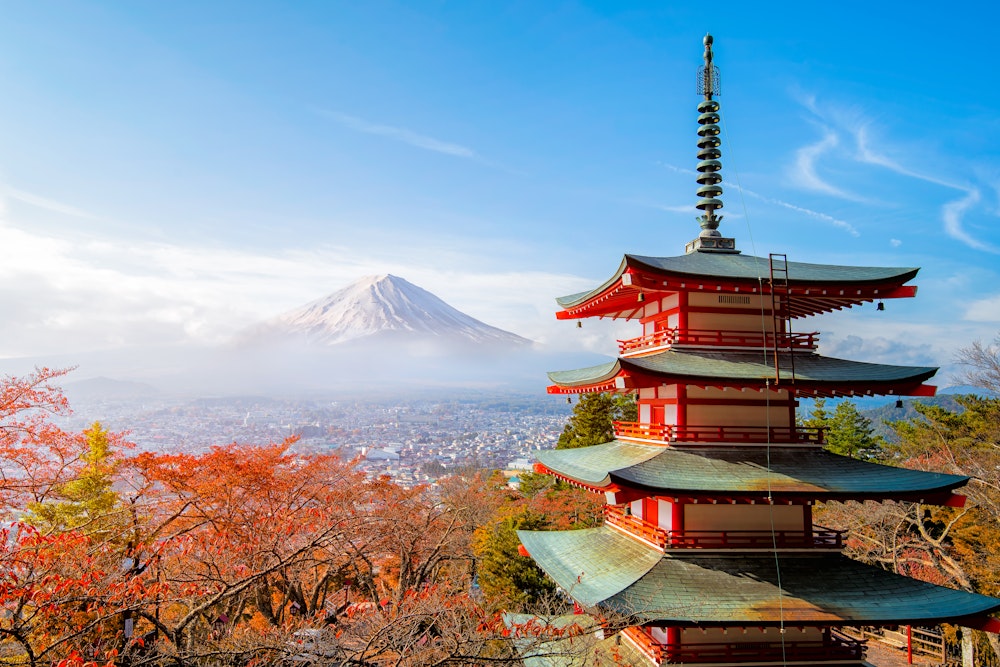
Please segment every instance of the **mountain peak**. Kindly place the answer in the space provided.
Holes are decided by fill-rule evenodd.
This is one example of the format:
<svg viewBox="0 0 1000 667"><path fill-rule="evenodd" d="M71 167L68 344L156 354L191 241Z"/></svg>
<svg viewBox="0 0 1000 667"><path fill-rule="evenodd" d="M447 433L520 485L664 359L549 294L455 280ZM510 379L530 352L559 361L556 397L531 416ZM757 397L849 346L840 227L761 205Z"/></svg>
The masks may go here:
<svg viewBox="0 0 1000 667"><path fill-rule="evenodd" d="M433 294L400 277L386 273L366 276L327 296L280 315L256 328L251 337L303 337L313 344L332 345L394 331L415 338L431 338L493 344L520 345L531 342L520 336L486 324L452 307Z"/></svg>

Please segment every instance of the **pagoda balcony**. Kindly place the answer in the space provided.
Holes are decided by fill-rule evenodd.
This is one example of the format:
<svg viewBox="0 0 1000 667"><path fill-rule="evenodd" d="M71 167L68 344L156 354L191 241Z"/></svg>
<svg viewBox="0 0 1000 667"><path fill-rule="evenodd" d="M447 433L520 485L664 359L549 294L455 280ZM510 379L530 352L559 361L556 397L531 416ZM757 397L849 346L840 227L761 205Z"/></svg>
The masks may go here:
<svg viewBox="0 0 1000 667"><path fill-rule="evenodd" d="M781 350L816 350L819 332L803 333L786 333L704 330L682 330L674 328L626 340L619 340L619 353L623 356L632 356L677 346L743 348L777 348Z"/></svg>
<svg viewBox="0 0 1000 667"><path fill-rule="evenodd" d="M824 430L820 427L805 427L801 426L783 427L714 425L681 426L640 422L615 421L614 426L615 438L620 438L667 444L674 442L745 444L785 444L822 446L824 442Z"/></svg>
<svg viewBox="0 0 1000 667"><path fill-rule="evenodd" d="M662 550L677 549L820 549L842 550L846 539L846 532L819 526L806 530L749 530L729 531L667 530L624 512L619 506L605 505L604 510L605 523L657 547Z"/></svg>
<svg viewBox="0 0 1000 667"><path fill-rule="evenodd" d="M655 665L711 663L720 664L741 664L776 661L785 664L792 662L821 663L825 662L860 661L864 654L864 643L834 631L827 632L825 638L809 641L763 642L746 641L742 642L737 641L722 643L695 643L661 644L640 627L630 627L623 630L622 634L635 648Z"/></svg>

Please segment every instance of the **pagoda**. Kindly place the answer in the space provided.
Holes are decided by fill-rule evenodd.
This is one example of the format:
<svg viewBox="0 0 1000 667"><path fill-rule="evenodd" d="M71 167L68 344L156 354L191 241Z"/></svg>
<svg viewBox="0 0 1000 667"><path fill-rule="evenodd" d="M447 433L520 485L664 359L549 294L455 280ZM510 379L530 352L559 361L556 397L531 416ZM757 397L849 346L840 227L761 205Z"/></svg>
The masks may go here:
<svg viewBox="0 0 1000 667"><path fill-rule="evenodd" d="M935 625L945 622L998 633L1000 622L988 615L1000 609L999 599L933 585L853 561L842 554L846 534L814 524L813 506L830 501L905 501L960 508L966 499L954 491L966 483L966 477L896 468L825 452L823 430L797 425L795 414L800 397L933 396L935 388L925 383L938 369L859 362L819 355L817 333L799 333L800 322L812 315L914 295L916 268L838 266L792 262L782 255L748 256L719 231L722 187L717 66L713 65L712 37L706 35L704 61L698 76L698 220L702 230L680 257L626 255L612 276L593 290L558 299L557 319L620 318L641 323L641 336L619 342L618 358L600 366L550 373L549 393L627 392L637 396L638 422L617 422L613 441L585 448L540 452L536 470L607 497L602 527L568 531L519 531L522 548L576 602L626 626L617 641L643 664L762 665L864 665L863 645L840 631L845 626Z"/></svg>

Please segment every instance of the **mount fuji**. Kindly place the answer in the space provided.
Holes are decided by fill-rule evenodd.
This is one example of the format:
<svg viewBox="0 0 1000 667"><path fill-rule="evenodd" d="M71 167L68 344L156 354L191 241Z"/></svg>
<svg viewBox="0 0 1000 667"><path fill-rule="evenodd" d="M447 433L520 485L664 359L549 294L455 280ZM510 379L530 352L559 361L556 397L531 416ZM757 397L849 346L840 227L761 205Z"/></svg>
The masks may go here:
<svg viewBox="0 0 1000 667"><path fill-rule="evenodd" d="M454 308L433 294L397 276L384 274L365 277L332 294L277 316L244 332L238 339L243 343L263 343L294 340L316 346L332 346L368 339L391 339L397 343L409 341L432 342L436 340L446 344L467 343L488 347L517 347L530 345L531 341L512 333L486 324Z"/></svg>

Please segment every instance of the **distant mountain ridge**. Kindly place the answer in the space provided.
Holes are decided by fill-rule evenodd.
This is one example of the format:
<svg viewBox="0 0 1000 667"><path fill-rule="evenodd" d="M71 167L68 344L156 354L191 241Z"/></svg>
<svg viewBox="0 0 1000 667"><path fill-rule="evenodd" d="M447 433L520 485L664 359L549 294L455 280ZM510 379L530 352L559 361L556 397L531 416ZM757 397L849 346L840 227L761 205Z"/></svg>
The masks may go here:
<svg viewBox="0 0 1000 667"><path fill-rule="evenodd" d="M333 346L362 339L390 334L396 337L453 340L489 345L518 346L530 345L531 341L515 334L484 323L454 308L435 295L397 276L384 274L364 277L342 289L264 322L246 331L239 337L242 343L271 342L282 339L304 339L312 345Z"/></svg>

